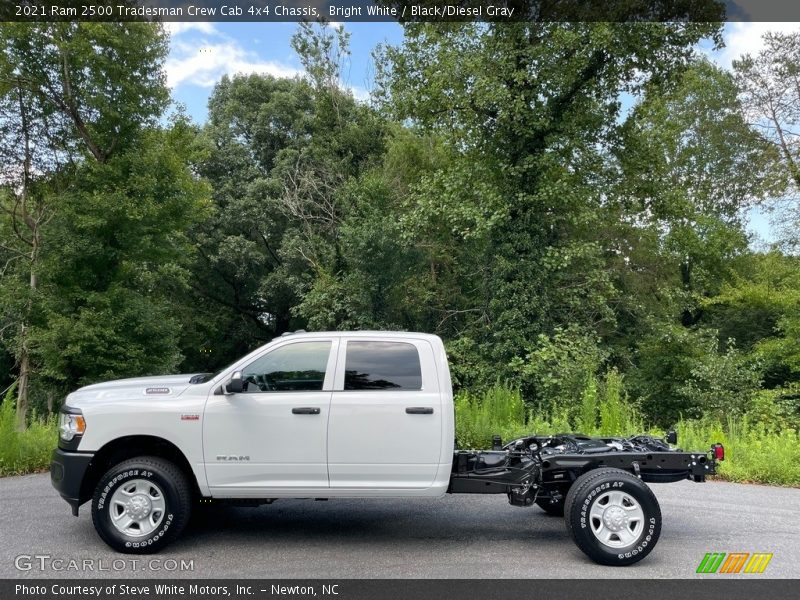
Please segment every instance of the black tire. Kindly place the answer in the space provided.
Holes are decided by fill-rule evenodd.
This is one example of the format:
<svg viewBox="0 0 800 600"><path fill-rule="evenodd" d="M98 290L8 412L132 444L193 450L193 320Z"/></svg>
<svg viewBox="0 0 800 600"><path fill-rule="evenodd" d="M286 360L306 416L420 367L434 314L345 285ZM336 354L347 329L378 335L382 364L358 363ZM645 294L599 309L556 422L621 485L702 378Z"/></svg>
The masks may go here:
<svg viewBox="0 0 800 600"><path fill-rule="evenodd" d="M552 516L563 517L565 508L565 499L562 497L561 501L553 502L548 498L537 498L536 503L543 511Z"/></svg>
<svg viewBox="0 0 800 600"><path fill-rule="evenodd" d="M169 461L158 457L144 456L123 461L109 469L98 482L92 501L92 519L96 530L102 539L113 549L125 553L147 554L157 552L176 538L188 523L191 514L192 500L192 491L186 476L176 465ZM119 530L112 522L111 510L125 512L119 505L110 502L115 493L127 484L131 485L137 481L153 485L150 492L157 499L163 497L164 511L150 510L157 523L153 532L136 535L128 535Z"/></svg>
<svg viewBox="0 0 800 600"><path fill-rule="evenodd" d="M623 470L611 468L601 468L586 473L578 478L567 493L565 504L565 520L568 531L581 551L599 564L614 566L625 566L633 564L645 558L655 547L661 532L662 517L658 501L650 488L634 475ZM603 525L603 519L589 516L591 509L600 501L611 502L611 496L607 493L618 491L623 493L623 512L607 513L610 520L620 515L625 518L625 510L631 507L630 499L641 509L641 519L632 518L630 523L611 523L611 527L621 526L626 528L626 533L635 536L629 543ZM596 528L600 535L611 535L607 545L594 534ZM610 544L626 544L615 547Z"/></svg>

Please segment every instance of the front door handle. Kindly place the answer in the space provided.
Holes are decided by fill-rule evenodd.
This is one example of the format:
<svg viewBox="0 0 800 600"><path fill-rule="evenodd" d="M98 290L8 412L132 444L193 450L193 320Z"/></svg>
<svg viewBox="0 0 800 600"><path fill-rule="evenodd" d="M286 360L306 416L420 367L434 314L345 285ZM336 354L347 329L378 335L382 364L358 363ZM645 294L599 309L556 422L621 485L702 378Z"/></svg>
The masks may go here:
<svg viewBox="0 0 800 600"><path fill-rule="evenodd" d="M309 414L313 415L320 414L321 409L317 407L296 407L292 409L292 414Z"/></svg>
<svg viewBox="0 0 800 600"><path fill-rule="evenodd" d="M404 410L408 414L433 414L434 411L432 407L408 407Z"/></svg>

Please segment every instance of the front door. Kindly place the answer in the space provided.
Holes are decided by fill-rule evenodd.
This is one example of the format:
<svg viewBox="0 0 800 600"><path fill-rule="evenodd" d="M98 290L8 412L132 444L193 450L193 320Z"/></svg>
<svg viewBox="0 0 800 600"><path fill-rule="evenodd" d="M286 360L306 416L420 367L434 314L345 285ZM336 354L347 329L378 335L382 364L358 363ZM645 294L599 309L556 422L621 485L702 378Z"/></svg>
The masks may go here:
<svg viewBox="0 0 800 600"><path fill-rule="evenodd" d="M286 492L329 487L327 464L327 426L330 406L337 341L332 338L287 342L273 347L241 369L245 385L244 392L227 395L211 395L208 400L203 421L203 446L208 484L215 497L266 497L267 491Z"/></svg>

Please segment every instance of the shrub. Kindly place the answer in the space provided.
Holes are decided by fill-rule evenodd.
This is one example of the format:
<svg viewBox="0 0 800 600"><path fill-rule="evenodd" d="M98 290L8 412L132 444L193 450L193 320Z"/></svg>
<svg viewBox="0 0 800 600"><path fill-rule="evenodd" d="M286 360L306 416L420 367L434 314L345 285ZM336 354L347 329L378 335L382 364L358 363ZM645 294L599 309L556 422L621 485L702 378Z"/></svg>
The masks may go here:
<svg viewBox="0 0 800 600"><path fill-rule="evenodd" d="M679 445L688 450L706 450L712 443L719 442L724 444L726 452L726 460L720 464L719 473L723 479L734 481L796 486L800 485L800 437L796 430L788 429L778 432L770 429L761 423L754 423L748 416L738 418L731 417L723 424L718 421L706 420L681 421L678 426Z"/></svg>
<svg viewBox="0 0 800 600"><path fill-rule="evenodd" d="M46 419L31 413L29 427L23 432L17 431L15 425L15 409L14 398L15 386L11 386L0 405L0 476L22 474L46 469L50 462L50 455L57 442L57 423L55 417Z"/></svg>
<svg viewBox="0 0 800 600"><path fill-rule="evenodd" d="M745 412L761 384L763 364L749 355L736 349L732 340L728 341L726 350L721 353L717 330L708 329L688 329L679 325L658 324L651 335L643 337L637 348L636 355L637 366L631 373L632 391L641 398L644 412L661 426L670 426L682 417L697 418L710 415L723 419L731 410L741 415Z"/></svg>
<svg viewBox="0 0 800 600"><path fill-rule="evenodd" d="M686 382L678 388L679 393L698 407L703 416L721 419L731 414L741 416L747 411L761 386L762 364L733 347L733 342L729 339L729 347L725 353L709 353L694 365Z"/></svg>
<svg viewBox="0 0 800 600"><path fill-rule="evenodd" d="M580 331L577 327L569 327L565 329L557 328L552 336L542 335L538 336L535 346L531 348L525 359L517 358L511 362L511 368L517 375L526 393L526 398L534 404L537 409L549 412L554 410L558 411L568 407L574 416L578 401L587 387L587 379L596 373L607 353L600 348L597 340L592 334Z"/></svg>
<svg viewBox="0 0 800 600"><path fill-rule="evenodd" d="M765 428L776 432L789 429L800 430L800 384L791 383L784 387L767 390L760 390L755 396L748 413L756 423L763 424Z"/></svg>
<svg viewBox="0 0 800 600"><path fill-rule="evenodd" d="M576 427L578 431L586 433L591 433L597 430L598 404L598 396L597 381L595 375L588 375L586 384L582 394L580 407L576 422Z"/></svg>
<svg viewBox="0 0 800 600"><path fill-rule="evenodd" d="M607 436L625 436L636 432L643 431L644 427L637 407L628 401L625 394L623 378L615 369L608 372L604 380L602 398L600 402L600 425L598 433Z"/></svg>
<svg viewBox="0 0 800 600"><path fill-rule="evenodd" d="M481 393L462 392L455 398L456 420L456 438L461 448L490 448L493 435L500 435L505 441L527 434L525 408L521 395L517 389L497 384Z"/></svg>

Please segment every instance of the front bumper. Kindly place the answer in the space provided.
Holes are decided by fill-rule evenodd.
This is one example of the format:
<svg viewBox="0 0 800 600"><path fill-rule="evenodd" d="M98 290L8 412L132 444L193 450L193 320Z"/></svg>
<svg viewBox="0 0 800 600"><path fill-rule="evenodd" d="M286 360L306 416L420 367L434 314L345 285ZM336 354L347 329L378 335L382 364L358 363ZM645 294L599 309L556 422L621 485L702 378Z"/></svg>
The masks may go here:
<svg viewBox="0 0 800 600"><path fill-rule="evenodd" d="M52 485L71 506L73 515L78 516L78 508L86 499L81 497L81 490L84 477L95 453L75 452L65 451L59 448L53 451L50 468L51 480Z"/></svg>

